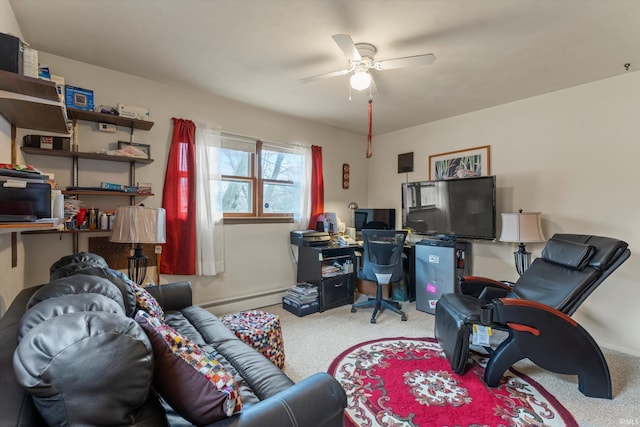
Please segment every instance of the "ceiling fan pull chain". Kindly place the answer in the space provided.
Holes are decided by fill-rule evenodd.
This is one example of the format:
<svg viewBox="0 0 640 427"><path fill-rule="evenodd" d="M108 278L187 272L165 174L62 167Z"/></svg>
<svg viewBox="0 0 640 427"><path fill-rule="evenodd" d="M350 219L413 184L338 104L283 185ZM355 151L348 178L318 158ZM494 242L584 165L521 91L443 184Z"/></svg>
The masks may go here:
<svg viewBox="0 0 640 427"><path fill-rule="evenodd" d="M372 135L372 98L370 98L368 102L368 128L367 143L366 158L370 158L372 155L371 149Z"/></svg>

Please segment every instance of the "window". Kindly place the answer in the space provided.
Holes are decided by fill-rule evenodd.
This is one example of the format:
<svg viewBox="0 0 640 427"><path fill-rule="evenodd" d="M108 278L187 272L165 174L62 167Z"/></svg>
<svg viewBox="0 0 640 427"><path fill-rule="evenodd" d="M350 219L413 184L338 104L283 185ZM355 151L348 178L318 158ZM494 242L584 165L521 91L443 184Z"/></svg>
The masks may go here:
<svg viewBox="0 0 640 427"><path fill-rule="evenodd" d="M299 211L302 203L305 177L305 162L303 150L295 147L257 141L233 135L223 134L220 154L217 158L221 179L221 203L225 218L293 218Z"/></svg>

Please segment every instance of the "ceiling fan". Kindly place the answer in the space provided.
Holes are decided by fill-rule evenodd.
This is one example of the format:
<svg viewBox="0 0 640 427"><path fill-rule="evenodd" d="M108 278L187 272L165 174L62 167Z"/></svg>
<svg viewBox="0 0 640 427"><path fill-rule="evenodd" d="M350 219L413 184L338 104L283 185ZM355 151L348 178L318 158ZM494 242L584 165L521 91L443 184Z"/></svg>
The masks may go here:
<svg viewBox="0 0 640 427"><path fill-rule="evenodd" d="M354 43L349 34L337 34L332 37L347 59L349 64L348 68L336 71L313 76L298 80L303 83L344 75L351 73L350 82L351 87L356 90L364 90L375 84L369 71L374 70L380 71L392 69L429 65L435 61L436 57L431 53L385 60L379 61L375 61L374 57L377 51L374 45L367 43Z"/></svg>

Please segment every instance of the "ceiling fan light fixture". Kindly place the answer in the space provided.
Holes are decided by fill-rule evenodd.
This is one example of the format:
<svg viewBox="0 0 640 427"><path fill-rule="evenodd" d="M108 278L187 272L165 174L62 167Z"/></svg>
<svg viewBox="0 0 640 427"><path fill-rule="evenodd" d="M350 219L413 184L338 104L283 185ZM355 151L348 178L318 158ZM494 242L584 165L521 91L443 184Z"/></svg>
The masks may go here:
<svg viewBox="0 0 640 427"><path fill-rule="evenodd" d="M371 75L366 71L356 71L350 78L350 83L351 87L355 90L361 91L366 89L370 87L371 81Z"/></svg>

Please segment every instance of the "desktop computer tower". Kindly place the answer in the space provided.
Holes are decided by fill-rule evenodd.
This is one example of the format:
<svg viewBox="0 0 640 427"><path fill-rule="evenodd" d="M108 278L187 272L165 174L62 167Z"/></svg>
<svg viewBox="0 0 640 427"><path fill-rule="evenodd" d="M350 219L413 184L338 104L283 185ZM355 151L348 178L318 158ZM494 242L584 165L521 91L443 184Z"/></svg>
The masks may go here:
<svg viewBox="0 0 640 427"><path fill-rule="evenodd" d="M457 277L471 274L471 243L466 241L427 239L415 244L415 275L416 297L416 309L431 314L435 314L436 303L442 294L457 292Z"/></svg>

